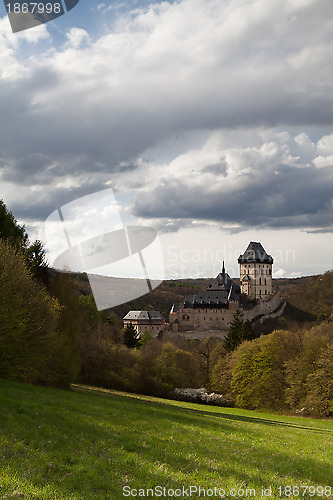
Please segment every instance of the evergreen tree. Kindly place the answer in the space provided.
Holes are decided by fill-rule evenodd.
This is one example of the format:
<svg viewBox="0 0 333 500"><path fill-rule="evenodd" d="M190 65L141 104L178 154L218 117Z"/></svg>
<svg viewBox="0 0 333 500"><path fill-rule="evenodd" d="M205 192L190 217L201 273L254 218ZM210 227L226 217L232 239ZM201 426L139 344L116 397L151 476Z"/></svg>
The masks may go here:
<svg viewBox="0 0 333 500"><path fill-rule="evenodd" d="M243 342L247 340L252 340L258 338L259 336L258 332L254 329L252 323L248 320L244 322L240 318L240 312L238 309L235 314L228 333L225 339L224 347L228 352L232 351L239 345Z"/></svg>
<svg viewBox="0 0 333 500"><path fill-rule="evenodd" d="M37 240L30 244L27 233L24 226L19 225L11 212L7 208L4 202L0 199L0 239L7 241L12 246L21 250L25 258L27 266L35 279L45 286L47 286L49 282L49 278L48 267L45 256L45 252L41 242Z"/></svg>
<svg viewBox="0 0 333 500"><path fill-rule="evenodd" d="M13 215L7 208L4 202L0 199L0 238L8 241L12 245L16 247L21 248L22 250L26 248L28 243L28 236L25 230L24 226L20 226L17 222Z"/></svg>
<svg viewBox="0 0 333 500"><path fill-rule="evenodd" d="M130 348L136 348L140 347L141 343L140 338L138 338L138 334L132 324L128 324L124 329L123 336L123 344Z"/></svg>
<svg viewBox="0 0 333 500"><path fill-rule="evenodd" d="M46 263L45 251L40 241L36 240L33 244L28 247L25 253L25 257L27 262L27 266L33 275L39 282L45 286L49 286L49 268L47 262Z"/></svg>

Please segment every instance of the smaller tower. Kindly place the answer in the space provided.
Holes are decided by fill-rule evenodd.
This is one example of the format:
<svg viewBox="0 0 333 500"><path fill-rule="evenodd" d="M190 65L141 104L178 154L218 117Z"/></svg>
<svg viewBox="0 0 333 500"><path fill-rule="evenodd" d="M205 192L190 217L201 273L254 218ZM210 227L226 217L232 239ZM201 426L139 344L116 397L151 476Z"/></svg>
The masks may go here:
<svg viewBox="0 0 333 500"><path fill-rule="evenodd" d="M266 253L260 242L250 242L247 248L243 254L239 256L238 261L240 268L240 274L241 292L248 295L249 297L257 299L272 295L272 272L273 258Z"/></svg>

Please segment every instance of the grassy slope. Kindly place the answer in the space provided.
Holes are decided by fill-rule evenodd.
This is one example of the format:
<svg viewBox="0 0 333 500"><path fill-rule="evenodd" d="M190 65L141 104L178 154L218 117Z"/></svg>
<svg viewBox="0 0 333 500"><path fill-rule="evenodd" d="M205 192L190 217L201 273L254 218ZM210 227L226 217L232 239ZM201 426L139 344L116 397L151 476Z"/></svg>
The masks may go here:
<svg viewBox="0 0 333 500"><path fill-rule="evenodd" d="M332 467L333 455L333 422L287 417L234 409L211 407L138 396L114 394L101 390L78 389L66 392L54 389L36 387L0 380L0 500L12 498L39 499L86 499L117 500L123 498L122 487L128 485L134 488L153 487L157 485L174 488L193 485L209 488L257 488L256 498L260 498L260 488L273 486L273 498L281 498L276 487L290 485L329 485L333 487ZM323 498L333 498L333 493ZM192 498L200 498L193 493Z"/></svg>

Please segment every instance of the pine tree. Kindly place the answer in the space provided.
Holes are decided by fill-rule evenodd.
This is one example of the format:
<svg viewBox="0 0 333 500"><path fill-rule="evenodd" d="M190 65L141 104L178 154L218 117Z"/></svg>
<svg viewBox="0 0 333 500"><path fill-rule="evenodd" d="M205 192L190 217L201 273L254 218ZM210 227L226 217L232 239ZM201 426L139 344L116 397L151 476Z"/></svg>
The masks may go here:
<svg viewBox="0 0 333 500"><path fill-rule="evenodd" d="M238 345L247 340L252 340L259 337L258 333L253 327L252 323L248 320L244 322L240 318L240 312L238 309L235 314L228 333L225 339L224 345L226 350L230 352L234 350Z"/></svg>
<svg viewBox="0 0 333 500"><path fill-rule="evenodd" d="M138 338L138 334L132 324L128 324L124 329L123 338L123 343L129 348L137 348L141 346L140 338Z"/></svg>

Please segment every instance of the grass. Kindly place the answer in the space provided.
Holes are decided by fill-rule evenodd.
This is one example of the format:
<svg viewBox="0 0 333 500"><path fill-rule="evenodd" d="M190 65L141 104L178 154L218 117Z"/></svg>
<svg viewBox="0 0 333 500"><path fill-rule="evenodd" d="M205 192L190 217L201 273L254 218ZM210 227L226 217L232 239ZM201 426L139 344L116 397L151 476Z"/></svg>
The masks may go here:
<svg viewBox="0 0 333 500"><path fill-rule="evenodd" d="M114 500L123 499L123 486L133 489L161 487L172 489L194 486L204 488L223 488L230 498L262 498L260 489L272 487L271 498L287 498L283 491L286 486L300 487L299 498L317 498L321 495L311 495L315 490L306 491L305 486L332 486L332 493L327 489L322 498L333 499L333 422L273 415L236 409L205 406L80 387L67 391L32 386L0 380L0 500L20 498L46 500L67 499L89 499ZM199 494L192 491L192 498L199 498Z"/></svg>

